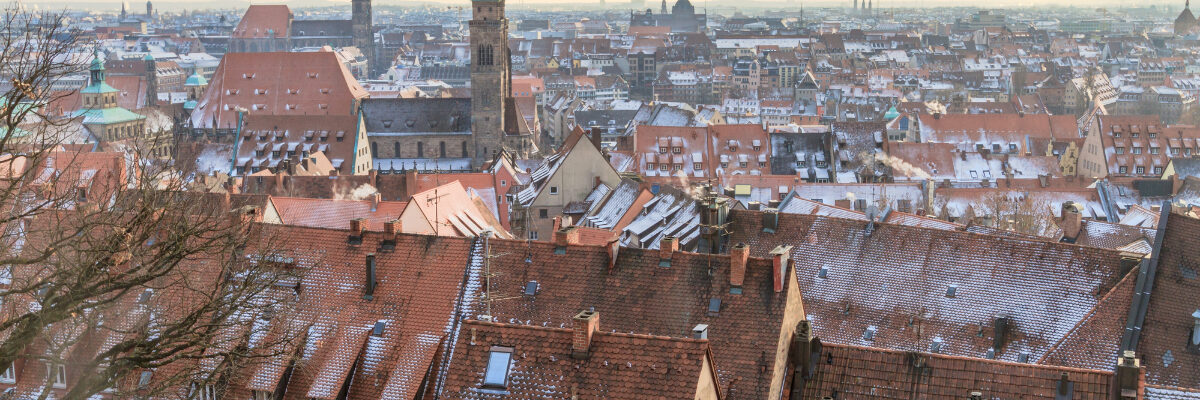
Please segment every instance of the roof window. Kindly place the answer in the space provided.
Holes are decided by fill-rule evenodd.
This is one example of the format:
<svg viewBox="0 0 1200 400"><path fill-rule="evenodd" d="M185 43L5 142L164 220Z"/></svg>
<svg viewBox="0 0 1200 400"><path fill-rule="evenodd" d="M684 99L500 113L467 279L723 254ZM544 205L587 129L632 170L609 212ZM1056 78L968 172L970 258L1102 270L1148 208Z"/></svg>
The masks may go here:
<svg viewBox="0 0 1200 400"><path fill-rule="evenodd" d="M539 288L539 284L535 279L534 281L530 281L526 283L523 293L527 295L531 296L536 294Z"/></svg>
<svg viewBox="0 0 1200 400"><path fill-rule="evenodd" d="M484 387L504 389L507 385L513 349L508 347L501 347L495 346L491 348L483 382Z"/></svg>
<svg viewBox="0 0 1200 400"><path fill-rule="evenodd" d="M708 311L708 316L718 316L721 306L721 300L718 298L711 298L709 302Z"/></svg>
<svg viewBox="0 0 1200 400"><path fill-rule="evenodd" d="M378 337L382 336L384 331L386 327L386 321L380 320L375 323L373 327L371 335Z"/></svg>

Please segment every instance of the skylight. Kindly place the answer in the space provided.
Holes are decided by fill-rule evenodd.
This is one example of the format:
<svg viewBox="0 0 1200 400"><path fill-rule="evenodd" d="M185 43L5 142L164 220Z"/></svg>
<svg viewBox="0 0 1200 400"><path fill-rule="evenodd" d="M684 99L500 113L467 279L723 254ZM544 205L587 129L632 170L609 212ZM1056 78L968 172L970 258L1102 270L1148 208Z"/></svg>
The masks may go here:
<svg viewBox="0 0 1200 400"><path fill-rule="evenodd" d="M485 387L502 388L506 388L513 349L504 347L493 347L490 352L483 383Z"/></svg>
<svg viewBox="0 0 1200 400"><path fill-rule="evenodd" d="M536 294L538 289L539 285L537 281L530 281L525 284L524 294L532 296Z"/></svg>

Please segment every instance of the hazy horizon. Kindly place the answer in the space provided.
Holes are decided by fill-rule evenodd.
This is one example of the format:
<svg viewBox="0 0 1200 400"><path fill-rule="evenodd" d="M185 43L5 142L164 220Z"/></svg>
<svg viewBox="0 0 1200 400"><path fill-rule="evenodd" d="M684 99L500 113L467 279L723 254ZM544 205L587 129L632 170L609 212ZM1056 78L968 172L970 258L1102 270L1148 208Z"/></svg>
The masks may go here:
<svg viewBox="0 0 1200 400"><path fill-rule="evenodd" d="M1023 0L998 0L986 2L986 8L1026 8L1073 7L1082 9L1107 7L1114 8L1143 8L1149 6L1176 6L1182 10L1183 1L1155 0L1134 3L1120 0L1043 0L1039 1ZM349 5L350 0L219 0L204 2L205 7L198 7L194 0L152 0L155 7L162 10L175 11L182 10L243 8L251 4L287 4L299 7L317 7L344 4ZM707 6L724 9L741 8L748 9L803 5L812 8L849 7L850 1L757 0L749 1L720 0L716 1L692 0L697 7ZM103 10L119 10L121 0L73 0L68 3L61 0L21 0L26 5L44 9ZM875 8L954 7L975 8L981 5L949 0L903 0L895 1L881 0L875 2ZM427 5L448 6L458 4L467 4L467 0L374 0L376 6L416 6ZM568 3L558 0L508 0L511 6L557 6L580 5L590 8L600 4L600 0L573 1ZM608 8L616 9L629 8L629 1L606 1ZM140 9L145 2L134 0L129 2L134 10ZM658 4L660 0L646 0L644 4L652 6ZM668 0L668 4L673 4L675 0Z"/></svg>

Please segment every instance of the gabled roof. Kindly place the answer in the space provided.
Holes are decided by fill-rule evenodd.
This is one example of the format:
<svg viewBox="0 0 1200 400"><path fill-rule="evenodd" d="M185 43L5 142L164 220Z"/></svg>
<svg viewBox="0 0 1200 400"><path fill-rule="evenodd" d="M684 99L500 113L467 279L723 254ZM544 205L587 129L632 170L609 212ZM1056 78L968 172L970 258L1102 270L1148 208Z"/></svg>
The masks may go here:
<svg viewBox="0 0 1200 400"><path fill-rule="evenodd" d="M768 396L781 329L793 329L785 323L787 285L780 294L774 290L772 260L752 258L747 262L741 294L730 294L730 256L674 252L664 268L664 253L657 250L619 248L611 265L613 250L605 247L574 245L559 246L546 242L490 240L491 297L506 300L490 302L491 315L499 322L551 327L565 327L571 325L570 315L592 308L602 316L602 330L689 338L697 324L706 324L721 385L726 388L729 398L761 399ZM466 316L474 318L487 313L490 307L482 301L485 256L480 247L474 256L463 311ZM538 281L538 291L533 296L521 294L529 281ZM714 299L718 299L715 312L709 312Z"/></svg>
<svg viewBox="0 0 1200 400"><path fill-rule="evenodd" d="M289 34L289 25L293 16L287 5L276 5L258 4L249 6L242 18L231 34L231 38L238 39L269 38L287 38Z"/></svg>
<svg viewBox="0 0 1200 400"><path fill-rule="evenodd" d="M459 335L455 357L450 366L441 396L445 398L468 399L492 398L498 391L484 386L484 372L488 370L489 356L495 345L511 349L513 355L507 371L507 385L502 390L506 399L580 398L636 399L657 398L690 399L696 397L703 373L715 373L704 365L710 362L708 340L607 332L603 314L599 314L599 330L592 335L587 359L572 359L573 329L532 325L491 323L471 320L464 322L461 329L472 333Z"/></svg>
<svg viewBox="0 0 1200 400"><path fill-rule="evenodd" d="M234 129L237 122L237 108L243 108L251 115L353 115L355 100L367 97L368 93L338 59L333 51L308 52L229 53L223 57L209 85L191 116L192 126L199 128Z"/></svg>
<svg viewBox="0 0 1200 400"><path fill-rule="evenodd" d="M1123 276L1120 252L1037 240L878 223L805 215L779 214L776 232L764 234L762 212L735 210L730 212L731 243L750 243L753 254L761 255L779 244L793 245L793 256L805 304L815 334L830 343L873 346L900 350L927 351L937 338L943 354L983 358L999 341L995 358L1010 361L1037 360L1074 327ZM996 342L995 327L1000 316L1012 321ZM873 325L877 330L872 340L864 340L864 332Z"/></svg>
<svg viewBox="0 0 1200 400"><path fill-rule="evenodd" d="M1145 368L1145 380L1148 384L1194 388L1200 388L1200 354L1188 345L1195 337L1196 333L1192 331L1200 314L1200 295L1200 265L1196 264L1200 257L1200 249L1195 238L1200 237L1200 220L1171 213L1167 219L1154 281L1150 293L1149 303L1137 348L1137 354L1142 357L1142 364Z"/></svg>
<svg viewBox="0 0 1200 400"><path fill-rule="evenodd" d="M358 218L366 218L364 229L378 231L383 230L383 223L398 219L407 202L387 201L380 201L374 204L372 200L329 199L320 199L289 197L272 197L271 200L280 216L283 224L319 228L350 229L350 220Z"/></svg>

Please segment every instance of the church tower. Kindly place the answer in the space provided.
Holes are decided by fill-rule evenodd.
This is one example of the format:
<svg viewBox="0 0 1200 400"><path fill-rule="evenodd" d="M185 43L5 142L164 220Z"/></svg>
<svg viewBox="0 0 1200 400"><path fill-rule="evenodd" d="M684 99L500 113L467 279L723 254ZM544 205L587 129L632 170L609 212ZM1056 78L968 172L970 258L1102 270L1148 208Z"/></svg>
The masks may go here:
<svg viewBox="0 0 1200 400"><path fill-rule="evenodd" d="M472 159L473 166L479 167L504 147L505 137L507 98L511 96L511 77L508 38L508 22L504 10L505 4L503 0L473 0L472 5L473 17L469 24L471 51L471 111L472 133L475 149Z"/></svg>
<svg viewBox="0 0 1200 400"><path fill-rule="evenodd" d="M351 21L352 27L353 45L358 48L367 59L368 71L368 75L373 77L378 73L379 61L376 56L374 49L374 40L372 23L371 0L352 0L352 14Z"/></svg>

